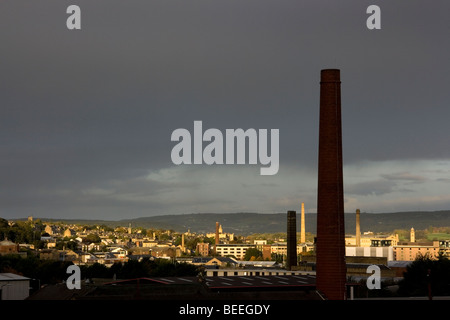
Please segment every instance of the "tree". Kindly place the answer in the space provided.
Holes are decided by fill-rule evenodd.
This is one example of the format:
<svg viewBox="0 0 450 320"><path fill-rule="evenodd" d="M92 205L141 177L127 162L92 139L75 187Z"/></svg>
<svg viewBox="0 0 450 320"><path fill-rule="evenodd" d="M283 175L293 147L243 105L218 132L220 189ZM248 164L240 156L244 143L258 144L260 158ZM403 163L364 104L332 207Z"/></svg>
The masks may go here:
<svg viewBox="0 0 450 320"><path fill-rule="evenodd" d="M8 221L6 219L2 218L0 218L0 229L7 228L8 226Z"/></svg>
<svg viewBox="0 0 450 320"><path fill-rule="evenodd" d="M255 248L248 248L244 257L244 260L249 261L251 260L252 261L260 259L262 259L262 252Z"/></svg>
<svg viewBox="0 0 450 320"><path fill-rule="evenodd" d="M131 279L143 277L175 276L195 276L198 272L197 267L191 264L183 263L174 263L164 259L150 260L149 258L145 258L139 261L131 260L124 263L115 263L109 268L101 264L96 263L89 266L82 266L81 270L83 278L112 278L115 274L117 279Z"/></svg>
<svg viewBox="0 0 450 320"><path fill-rule="evenodd" d="M101 241L101 239L99 235L95 234L89 234L89 236L88 234L84 240L83 240L84 242L93 243L100 243Z"/></svg>
<svg viewBox="0 0 450 320"><path fill-rule="evenodd" d="M18 255L6 255L4 256L0 256L0 272L12 272L34 279L40 279L41 284L51 284L60 282L63 280L67 279L67 275L66 271L68 266L72 264L72 262L67 262L52 260L40 260L34 256L30 256L23 258Z"/></svg>
<svg viewBox="0 0 450 320"><path fill-rule="evenodd" d="M283 254L271 253L271 260L276 262L277 263L282 263L284 259Z"/></svg>
<svg viewBox="0 0 450 320"><path fill-rule="evenodd" d="M55 248L59 250L77 250L78 246L76 242L74 241L68 240L64 240L62 241L58 241Z"/></svg>
<svg viewBox="0 0 450 320"><path fill-rule="evenodd" d="M34 224L27 221L18 221L11 226L8 223L6 219L0 218L0 240L4 240L6 238L13 242L20 243L34 243L40 240L40 236L42 224L38 223Z"/></svg>
<svg viewBox="0 0 450 320"><path fill-rule="evenodd" d="M87 266L80 266L82 277L85 278L89 279L96 278L112 278L111 272L111 269L104 265L99 263L94 263L94 264Z"/></svg>
<svg viewBox="0 0 450 320"><path fill-rule="evenodd" d="M427 254L418 256L407 268L407 270L404 274L404 278L399 285L399 294L403 296L427 296L430 287L432 295L440 296L441 295L450 295L450 260L441 254L435 260Z"/></svg>

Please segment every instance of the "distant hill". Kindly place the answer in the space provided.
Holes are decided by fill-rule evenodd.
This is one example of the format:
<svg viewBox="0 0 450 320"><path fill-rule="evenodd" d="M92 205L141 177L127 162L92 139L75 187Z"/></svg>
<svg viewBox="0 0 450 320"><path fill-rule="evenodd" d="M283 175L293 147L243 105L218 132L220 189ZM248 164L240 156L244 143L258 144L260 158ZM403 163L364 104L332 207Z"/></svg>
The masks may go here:
<svg viewBox="0 0 450 320"><path fill-rule="evenodd" d="M372 213L366 213L362 212L360 217L361 231L386 232L391 232L396 229L405 229L409 230L412 226L415 230L422 230L431 226L436 227L446 227L450 226L450 210L446 210L444 211L433 211L425 212L421 211L407 212L381 213L376 214ZM356 214L346 214L346 232L355 234L356 222Z"/></svg>
<svg viewBox="0 0 450 320"><path fill-rule="evenodd" d="M167 215L127 219L116 221L94 220L73 220L57 219L60 221L72 223L97 224L104 224L108 226L128 226L130 222L133 227L171 229L180 232L184 232L188 230L199 233L209 233L215 231L215 225L216 221L221 224L224 232L233 233L240 235L248 235L256 233L269 233L286 232L287 217L286 213L269 214L247 213L225 213L221 214L208 213ZM446 211L420 212L369 213L361 212L361 231L385 232L388 233L396 229L409 229L413 227L417 230L427 229L429 226L440 227L450 226L450 210ZM316 233L316 213L307 213L305 217L306 232ZM355 213L345 213L346 234L355 234ZM300 214L298 211L297 216L297 230L300 231ZM41 219L47 221L56 219Z"/></svg>

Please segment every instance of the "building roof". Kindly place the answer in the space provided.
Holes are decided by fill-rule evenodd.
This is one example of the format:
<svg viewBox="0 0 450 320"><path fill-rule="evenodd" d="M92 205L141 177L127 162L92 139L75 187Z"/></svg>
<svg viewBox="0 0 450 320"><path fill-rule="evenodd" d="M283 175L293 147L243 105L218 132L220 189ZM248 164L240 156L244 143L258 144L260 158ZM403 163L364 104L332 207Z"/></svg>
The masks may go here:
<svg viewBox="0 0 450 320"><path fill-rule="evenodd" d="M271 288L302 287L314 287L316 283L316 275L303 275L271 276L267 276L231 276L209 277L205 277L206 286L211 289L238 289ZM189 277L157 277L139 278L140 282L170 285L191 284L199 283L198 277ZM125 280L119 280L108 283L106 285L128 284L136 282L139 279L127 279Z"/></svg>
<svg viewBox="0 0 450 320"><path fill-rule="evenodd" d="M223 243L215 245L218 247L256 247L256 245L254 244L246 244L248 243L240 244L221 244Z"/></svg>
<svg viewBox="0 0 450 320"><path fill-rule="evenodd" d="M4 239L6 240L0 241L0 245L3 246L8 246L17 245L13 242L8 240L8 239Z"/></svg>
<svg viewBox="0 0 450 320"><path fill-rule="evenodd" d="M192 263L207 263L212 260L214 259L218 260L223 263L237 264L238 262L235 260L229 257L222 257L219 256L215 257L195 257L192 259Z"/></svg>
<svg viewBox="0 0 450 320"><path fill-rule="evenodd" d="M356 269L360 268L367 269L369 266L374 265L378 266L380 269L381 270L387 270L390 268L383 264L379 264L361 263L346 263L347 268L350 269Z"/></svg>
<svg viewBox="0 0 450 320"><path fill-rule="evenodd" d="M258 261L254 260L256 261L239 261L238 263L243 266L252 266L269 267L273 267L279 264L275 261Z"/></svg>
<svg viewBox="0 0 450 320"><path fill-rule="evenodd" d="M393 268L404 268L411 264L414 261L388 261L388 267Z"/></svg>
<svg viewBox="0 0 450 320"><path fill-rule="evenodd" d="M28 280L31 278L23 277L23 276L11 273L0 273L0 281L19 281Z"/></svg>
<svg viewBox="0 0 450 320"><path fill-rule="evenodd" d="M238 288L242 289L267 288L279 288L306 287L315 287L316 281L316 275L295 275L283 276L232 276L210 277L206 277L206 284L211 289L234 289Z"/></svg>
<svg viewBox="0 0 450 320"><path fill-rule="evenodd" d="M206 277L201 280L197 277L155 277L120 280L90 284L81 283L82 290L69 290L65 284L54 285L43 288L28 299L38 300L57 299L80 299L84 300L95 299L149 299L153 300L182 299L200 299L209 298L230 300L235 299L279 299L288 300L292 299L321 300L315 290L315 276L300 275L302 276L234 276Z"/></svg>
<svg viewBox="0 0 450 320"><path fill-rule="evenodd" d="M95 287L87 285L82 280L81 285L81 289L77 289L73 290L69 289L68 288L66 283L60 283L53 285L47 285L43 287L28 297L27 300L75 300L86 295L91 291L95 290Z"/></svg>

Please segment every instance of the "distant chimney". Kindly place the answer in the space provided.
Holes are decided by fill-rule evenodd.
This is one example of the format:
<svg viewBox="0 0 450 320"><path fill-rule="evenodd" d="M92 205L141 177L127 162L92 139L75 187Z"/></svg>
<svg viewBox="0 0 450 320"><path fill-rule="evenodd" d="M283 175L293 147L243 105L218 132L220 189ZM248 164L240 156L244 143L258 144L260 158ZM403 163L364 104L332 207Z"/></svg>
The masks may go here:
<svg viewBox="0 0 450 320"><path fill-rule="evenodd" d="M216 222L215 240L215 245L218 245L219 243L219 222Z"/></svg>
<svg viewBox="0 0 450 320"><path fill-rule="evenodd" d="M415 242L415 232L414 228L411 228L410 233L410 242Z"/></svg>
<svg viewBox="0 0 450 320"><path fill-rule="evenodd" d="M316 287L328 300L345 300L346 293L345 235L343 189L342 137L341 126L341 93L340 70L336 69L321 70L320 95L320 108L318 170L317 227L316 258Z"/></svg>
<svg viewBox="0 0 450 320"><path fill-rule="evenodd" d="M356 212L356 247L360 247L361 245L360 236L361 238L360 225L360 209L357 209Z"/></svg>
<svg viewBox="0 0 450 320"><path fill-rule="evenodd" d="M297 266L297 249L296 226L296 211L288 211L287 214L287 252L286 269L290 271L292 267Z"/></svg>
<svg viewBox="0 0 450 320"><path fill-rule="evenodd" d="M304 202L302 202L301 207L301 237L300 241L301 243L305 243L306 241L305 222L305 213Z"/></svg>

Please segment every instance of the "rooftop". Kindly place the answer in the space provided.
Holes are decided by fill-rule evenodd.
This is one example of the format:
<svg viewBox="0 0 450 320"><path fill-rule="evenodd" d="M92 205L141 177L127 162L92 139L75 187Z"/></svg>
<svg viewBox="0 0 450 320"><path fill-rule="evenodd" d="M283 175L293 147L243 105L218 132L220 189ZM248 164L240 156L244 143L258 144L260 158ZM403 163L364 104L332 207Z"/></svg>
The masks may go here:
<svg viewBox="0 0 450 320"><path fill-rule="evenodd" d="M0 273L0 281L17 281L28 280L31 278L23 277L23 276L11 273Z"/></svg>
<svg viewBox="0 0 450 320"><path fill-rule="evenodd" d="M154 277L130 279L111 281L98 281L88 284L82 281L82 290L68 290L64 284L60 284L44 288L28 299L40 300L65 299L99 300L104 299L149 299L153 300L168 299L277 299L289 300L296 298L311 300L316 300L320 298L315 292L315 275L310 275L292 276L231 276L209 277L201 279L197 277Z"/></svg>

